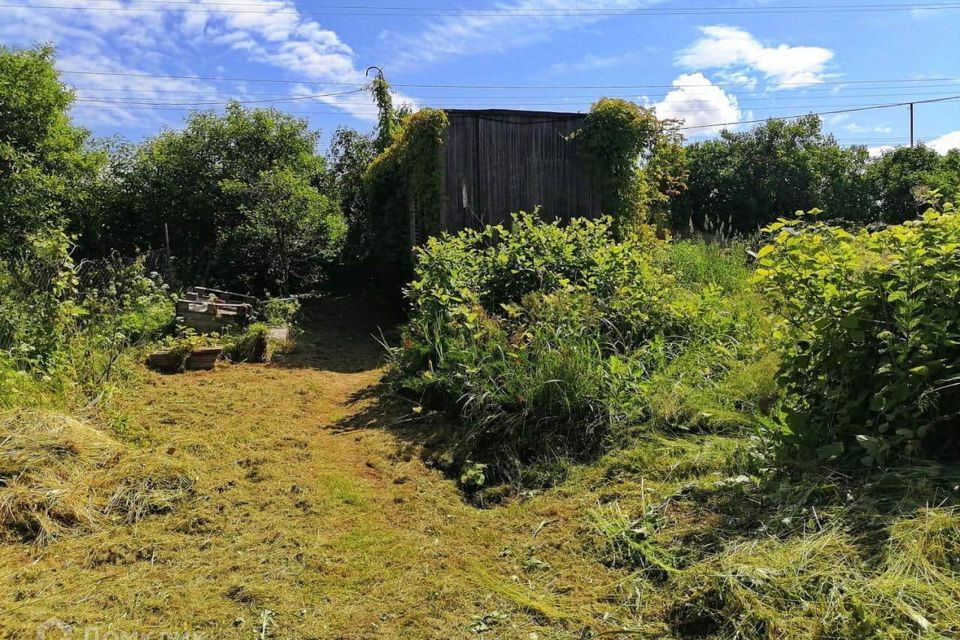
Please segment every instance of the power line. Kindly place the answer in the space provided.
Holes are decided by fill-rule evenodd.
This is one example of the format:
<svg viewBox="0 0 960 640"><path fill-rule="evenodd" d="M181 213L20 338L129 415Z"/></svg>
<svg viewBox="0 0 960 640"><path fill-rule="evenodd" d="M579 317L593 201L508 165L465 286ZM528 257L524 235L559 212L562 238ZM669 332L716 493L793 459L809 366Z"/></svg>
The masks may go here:
<svg viewBox="0 0 960 640"><path fill-rule="evenodd" d="M320 94L313 94L282 98L247 100L239 100L231 99L223 101L177 102L168 102L129 101L123 102L114 100L113 103L123 105L152 106L182 106L186 107L209 106L222 106L230 103L251 104L293 102L328 97L342 96L356 94L366 90L362 88L348 91ZM76 102L98 102L103 101L96 98L78 98Z"/></svg>
<svg viewBox="0 0 960 640"><path fill-rule="evenodd" d="M317 16L435 17L451 16L560 18L575 17L601 17L735 15L830 13L880 13L922 10L933 11L959 9L959 2L929 3L819 5L792 5L761 7L704 7L672 8L639 8L626 10L584 10L580 9L562 10L485 10L391 7L382 6L326 5L323 10L302 11L296 8L218 9L209 6L225 6L229 7L256 6L250 3L213 3L203 6L182 2L149 2L145 4L167 4L163 7L137 6L138 0L131 0L131 4L123 7L79 7L75 5L0 4L0 7L51 10L112 12L195 12L211 14L241 14Z"/></svg>
<svg viewBox="0 0 960 640"><path fill-rule="evenodd" d="M423 11L458 14L477 11L487 11L497 15L517 13L524 15L537 14L598 14L607 15L640 14L685 11L705 13L720 11L759 11L804 10L871 9L894 10L936 9L960 4L955 0L939 2L893 2L806 4L791 4L747 7L737 6L639 7L617 9L559 9L513 10L506 8L493 11L489 9L449 8L412 5L342 4L316 4L305 0L301 0L296 4L291 0L287 0L286 4L275 8L286 9L303 5L325 9L401 11ZM199 3L195 0L124 0L130 5L142 4L189 5L202 8L212 6L239 7L256 7L265 12L274 11L260 2L243 1L231 2L220 0ZM114 3L118 0L86 0L89 2Z"/></svg>
<svg viewBox="0 0 960 640"><path fill-rule="evenodd" d="M497 89L543 90L556 89L633 89L656 88L672 89L678 88L737 87L743 83L693 83L657 84L586 85L493 85L445 83L441 84L407 83L391 83L391 87L412 88ZM229 82L242 82L296 84L316 84L342 86L365 86L366 82L345 82L310 79L276 79L217 76L184 75L61 69L60 72L66 74L117 77L181 79ZM869 84L917 83L932 82L960 83L960 76L933 78L868 79L854 80L821 80L817 82L779 82L776 86L858 85Z"/></svg>
<svg viewBox="0 0 960 640"><path fill-rule="evenodd" d="M926 104L952 101L960 99L960 94L949 97L893 103L859 106L793 115L715 123L697 125L681 126L679 130L690 130L756 124L776 120L788 120L811 116L833 115L906 106L910 104ZM102 108L114 107L119 108L148 109L158 109L171 108L177 110L184 110L183 106L165 105L152 106L110 102L96 105ZM327 112L317 111L299 112L306 114L344 115L343 110ZM362 115L375 115L375 111L371 110L369 114L359 114Z"/></svg>
<svg viewBox="0 0 960 640"><path fill-rule="evenodd" d="M178 106L186 108L204 106L221 106L230 102L236 102L240 104L254 104L262 102L297 102L317 96L294 97L269 101L256 101L230 100L219 102L159 102L129 101L103 96L86 96L74 100L81 103L99 103L114 106ZM811 108L838 107L855 107L874 106L860 103L840 103L832 104L807 105L803 104L748 106L744 110L759 111L790 110ZM518 101L506 104L497 104L496 108L522 108L530 106L549 106L588 107L594 102L550 101L532 100L534 101ZM422 101L420 105L439 108L478 108L478 103L439 102L430 102ZM686 113L723 112L744 106L739 103L735 105L729 103L726 107L672 110L673 113ZM353 101L343 100L337 102L338 105L351 106L361 106L372 105L372 100ZM320 94L320 96L339 95L337 94ZM951 94L952 98L957 94Z"/></svg>
<svg viewBox="0 0 960 640"><path fill-rule="evenodd" d="M409 96L419 101L440 100L480 101L485 102L503 100L529 101L560 100L587 98L593 101L599 99L601 95L593 93L587 94L514 95L415 95ZM169 89L113 88L90 86L71 85L71 88L80 93L86 98L94 97L84 92L108 93L137 93L191 95L232 97L227 92L214 90L196 91ZM832 92L828 95L807 95L799 96L804 100L832 100L840 98L905 97L955 95L956 85L942 84L925 86L942 87L953 86L954 90L946 91L912 92L908 93L901 91L878 93ZM759 102L763 103L785 99L781 94L769 95L764 92L737 92L738 104ZM243 91L236 99L244 100L251 96L258 96L282 98L291 94L271 92L257 92ZM601 97L611 97L636 98L635 94L616 94L606 93ZM644 96L651 99L666 97L668 93L657 93ZM741 95L768 95L766 98L742 98ZM589 104L592 102L574 102L571 104ZM112 96L97 96L106 99ZM555 101L547 104L560 104Z"/></svg>
<svg viewBox="0 0 960 640"><path fill-rule="evenodd" d="M690 126L684 126L679 128L682 130L687 130L733 126L762 123L772 120L786 120L802 118L813 115L818 116L857 112L906 106L912 104L927 104L931 103L951 101L960 99L960 95L949 97L916 101L914 101L865 106L861 107L808 113L791 116L779 116L775 118L768 118Z"/></svg>

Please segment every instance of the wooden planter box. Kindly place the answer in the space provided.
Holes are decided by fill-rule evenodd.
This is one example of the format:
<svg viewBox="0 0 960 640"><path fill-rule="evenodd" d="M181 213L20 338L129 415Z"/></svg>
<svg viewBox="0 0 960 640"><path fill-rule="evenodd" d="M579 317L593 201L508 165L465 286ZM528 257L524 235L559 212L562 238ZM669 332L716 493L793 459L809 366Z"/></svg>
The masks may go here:
<svg viewBox="0 0 960 640"><path fill-rule="evenodd" d="M184 370L212 370L223 349L220 345L212 347L204 347L193 350L184 363ZM180 367L180 360L178 356L170 352L156 352L149 355L147 359L147 365L156 370L166 372L177 372Z"/></svg>

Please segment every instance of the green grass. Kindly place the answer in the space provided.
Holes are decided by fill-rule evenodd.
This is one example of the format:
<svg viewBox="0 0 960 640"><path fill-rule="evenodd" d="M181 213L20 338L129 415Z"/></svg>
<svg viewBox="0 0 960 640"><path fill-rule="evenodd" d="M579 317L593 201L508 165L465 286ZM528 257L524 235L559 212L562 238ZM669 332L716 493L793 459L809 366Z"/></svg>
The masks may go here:
<svg viewBox="0 0 960 640"><path fill-rule="evenodd" d="M14 412L0 434L0 475L18 482L0 489L4 500L33 493L27 527L5 519L0 547L0 577L14 587L0 596L0 608L11 613L14 632L27 636L49 616L124 631L163 628L168 620L219 638L256 638L265 615L274 637L351 637L360 628L382 638L501 638L505 640L605 638L675 640L863 639L953 639L960 631L960 515L957 504L960 469L942 466L836 472L811 464L775 469L758 453L764 444L751 429L705 424L683 429L683 420L643 423L614 449L596 459L577 462L561 456L518 468L518 485L495 499L487 486L470 501L419 456L420 442L457 429L441 417L386 398L350 399L379 379L380 371L338 372L359 344L337 333L316 342L338 350L309 366L241 365L173 376L144 373L114 400L131 433L146 434L136 443L119 438L100 422L68 418L51 411ZM753 395L756 362L721 374L713 402ZM41 546L18 533L43 532Z"/></svg>
<svg viewBox="0 0 960 640"><path fill-rule="evenodd" d="M713 283L728 291L737 291L742 289L742 285L750 275L750 270L746 263L746 246L739 243L710 242L703 240L680 240L669 244L665 256L665 261L669 266L669 270L677 276L681 282L688 285Z"/></svg>

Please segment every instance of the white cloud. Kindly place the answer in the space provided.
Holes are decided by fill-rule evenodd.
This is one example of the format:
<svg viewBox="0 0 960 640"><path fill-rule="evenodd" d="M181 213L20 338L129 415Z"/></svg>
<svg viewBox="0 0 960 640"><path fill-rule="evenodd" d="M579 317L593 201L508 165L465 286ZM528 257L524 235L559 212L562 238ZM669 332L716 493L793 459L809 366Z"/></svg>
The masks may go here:
<svg viewBox="0 0 960 640"><path fill-rule="evenodd" d="M618 55L604 56L600 56L589 54L575 62L561 62L551 65L550 70L551 74L560 75L609 68L623 65L636 63L639 58L639 54L635 53L627 53Z"/></svg>
<svg viewBox="0 0 960 640"><path fill-rule="evenodd" d="M944 154L953 149L960 149L960 131L955 131L943 135L928 142L926 144L938 152Z"/></svg>
<svg viewBox="0 0 960 640"><path fill-rule="evenodd" d="M857 123L850 123L844 126L844 130L854 133L892 133L893 129L889 126L876 126L870 127L861 125Z"/></svg>
<svg viewBox="0 0 960 640"><path fill-rule="evenodd" d="M247 0L247 12L222 12L222 0L195 0L190 3L145 7L122 0L101 0L94 11L85 0L61 0L57 6L70 6L67 10L50 12L29 7L44 4L44 0L22 0L27 8L0 8L0 41L25 43L50 41L58 45L58 66L63 69L145 75L204 75L202 66L193 65L207 52L218 50L316 82L305 92L296 87L274 87L274 91L298 96L333 93L347 89L342 83L363 85L367 80L353 50L337 34L299 12L293 0ZM198 81L156 77L73 75L66 79L83 87L77 92L80 101L74 109L89 124L102 122L151 126L179 119L182 112L162 109L146 110L119 102L223 102L229 97L245 98L245 92L234 87L220 86ZM372 119L372 100L366 92L344 97L328 96L317 100L358 117ZM398 93L397 102L414 102ZM85 102L100 97L101 103Z"/></svg>
<svg viewBox="0 0 960 640"><path fill-rule="evenodd" d="M688 129L685 133L690 137L709 135L731 127L703 126L718 123L736 122L741 119L741 113L736 97L727 93L720 87L715 85L701 73L681 74L673 83L676 88L670 90L662 100L653 105L659 118L683 119L685 127L699 127L694 129Z"/></svg>
<svg viewBox="0 0 960 640"><path fill-rule="evenodd" d="M456 14L442 17L432 22L419 32L411 35L402 35L388 32L385 37L393 40L399 51L396 62L401 67L412 67L468 55L501 53L537 42L547 41L553 33L582 28L609 18L604 12L623 11L656 5L664 0L595 0L587 4L580 0L515 0L511 2L500 2L492 7L478 10L464 10Z"/></svg>
<svg viewBox="0 0 960 640"><path fill-rule="evenodd" d="M835 56L831 50L819 47L779 45L775 46L766 46L749 33L737 27L717 25L701 27L702 37L677 56L677 63L684 67L695 70L708 69L722 69L728 71L741 71L754 70L760 73L778 89L794 88L823 82L826 65Z"/></svg>
<svg viewBox="0 0 960 640"><path fill-rule="evenodd" d="M722 69L715 74L715 79L720 83L728 85L737 85L748 91L753 91L758 86L758 78L743 71L737 71Z"/></svg>
<svg viewBox="0 0 960 640"><path fill-rule="evenodd" d="M868 147L867 151L871 158L877 158L881 156L885 153L889 151L893 151L896 147L891 145L882 145L876 146Z"/></svg>

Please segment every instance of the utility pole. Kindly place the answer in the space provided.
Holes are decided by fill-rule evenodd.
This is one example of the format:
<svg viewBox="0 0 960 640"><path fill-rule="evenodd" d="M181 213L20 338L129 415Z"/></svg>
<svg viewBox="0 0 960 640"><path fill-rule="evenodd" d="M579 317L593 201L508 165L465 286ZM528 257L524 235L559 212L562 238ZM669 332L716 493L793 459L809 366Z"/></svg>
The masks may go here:
<svg viewBox="0 0 960 640"><path fill-rule="evenodd" d="M910 148L914 147L914 104L912 101L909 105L910 131Z"/></svg>

